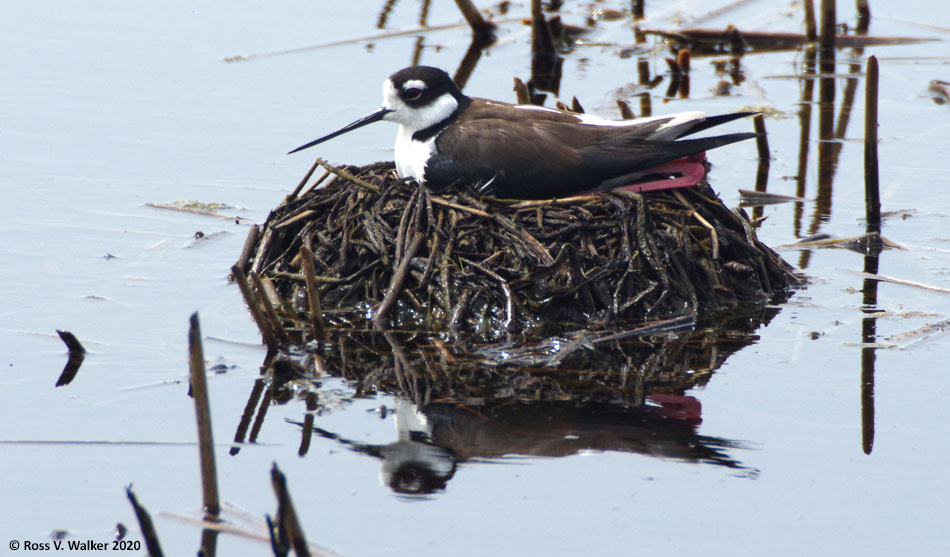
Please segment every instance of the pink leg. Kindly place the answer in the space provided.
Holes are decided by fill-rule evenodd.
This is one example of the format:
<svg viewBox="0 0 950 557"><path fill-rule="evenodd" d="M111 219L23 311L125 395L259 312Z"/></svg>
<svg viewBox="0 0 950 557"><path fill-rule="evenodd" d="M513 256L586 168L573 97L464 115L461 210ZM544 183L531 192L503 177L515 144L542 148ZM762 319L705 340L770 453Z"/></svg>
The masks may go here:
<svg viewBox="0 0 950 557"><path fill-rule="evenodd" d="M660 174L675 174L679 177L643 182L617 188L635 192L655 191L696 186L705 175L705 169L703 165L705 158L705 152L698 153L650 168L644 172Z"/></svg>

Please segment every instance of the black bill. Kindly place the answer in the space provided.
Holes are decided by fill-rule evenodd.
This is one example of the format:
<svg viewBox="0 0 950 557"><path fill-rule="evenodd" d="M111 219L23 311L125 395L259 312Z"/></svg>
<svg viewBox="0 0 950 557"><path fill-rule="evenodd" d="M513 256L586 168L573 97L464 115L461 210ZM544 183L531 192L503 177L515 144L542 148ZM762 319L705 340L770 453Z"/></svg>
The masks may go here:
<svg viewBox="0 0 950 557"><path fill-rule="evenodd" d="M394 111L386 108L381 108L379 110L345 126L334 132L296 148L288 153L289 155L308 148L343 134L356 129L380 120L387 114Z"/></svg>

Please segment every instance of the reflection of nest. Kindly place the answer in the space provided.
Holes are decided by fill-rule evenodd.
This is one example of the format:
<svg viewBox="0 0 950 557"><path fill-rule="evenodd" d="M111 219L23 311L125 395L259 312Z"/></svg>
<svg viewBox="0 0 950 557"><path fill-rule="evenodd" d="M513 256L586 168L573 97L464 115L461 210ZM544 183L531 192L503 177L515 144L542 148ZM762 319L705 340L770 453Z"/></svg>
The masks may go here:
<svg viewBox="0 0 950 557"><path fill-rule="evenodd" d="M572 401L580 403L615 403L638 406L653 393L681 393L693 387L704 385L728 357L758 339L754 331L777 314L777 308L762 308L734 314L716 320L714 327L685 323L687 330L631 336L613 340L581 331L539 341L516 343L511 342L477 346L461 344L446 346L422 335L377 332L370 329L348 335L323 352L327 368L353 382L361 392L383 391L407 396L421 406L433 401L473 404L490 404L494 401Z"/></svg>
<svg viewBox="0 0 950 557"><path fill-rule="evenodd" d="M510 333L537 330L542 326L605 328L609 324L712 312L752 300L761 301L783 291L795 281L788 265L759 241L745 217L726 208L708 186L639 194L619 190L552 201L513 201L473 197L464 192L436 196L420 186L395 180L390 162L347 169L366 182L361 185L342 179L288 200L272 212L264 227L263 241L238 264L271 279L284 299L297 301L297 312L306 314L306 289L301 268L300 246L312 249L324 317L337 325L350 325L372 315L378 326L476 333L482 340L497 341Z"/></svg>

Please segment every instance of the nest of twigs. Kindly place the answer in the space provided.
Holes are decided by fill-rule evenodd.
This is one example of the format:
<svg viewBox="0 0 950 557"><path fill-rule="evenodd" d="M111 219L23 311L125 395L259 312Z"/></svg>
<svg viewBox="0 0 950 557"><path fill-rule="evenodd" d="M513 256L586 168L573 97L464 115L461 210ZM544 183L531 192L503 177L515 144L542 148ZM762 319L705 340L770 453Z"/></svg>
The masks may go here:
<svg viewBox="0 0 950 557"><path fill-rule="evenodd" d="M291 300L302 317L309 312L303 257L311 258L315 272L312 281L319 295L324 319L332 325L349 326L371 319L380 327L475 334L480 340L495 341L511 333L582 327L595 329L685 315L700 315L772 298L796 282L790 266L759 240L744 213L727 209L708 185L640 194L619 190L556 200L534 201L500 200L457 191L435 194L412 182L397 180L391 162L344 168L327 185L288 197L266 220L261 241L245 253L238 265L271 280L284 300Z"/></svg>

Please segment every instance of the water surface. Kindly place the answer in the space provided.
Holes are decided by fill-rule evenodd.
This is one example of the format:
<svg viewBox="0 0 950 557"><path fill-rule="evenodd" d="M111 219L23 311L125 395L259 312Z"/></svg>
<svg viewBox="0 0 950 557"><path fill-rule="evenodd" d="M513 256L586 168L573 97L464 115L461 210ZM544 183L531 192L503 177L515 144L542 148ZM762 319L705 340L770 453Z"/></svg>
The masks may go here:
<svg viewBox="0 0 950 557"><path fill-rule="evenodd" d="M192 401L187 396L187 317L200 311L206 357L227 371L209 377L221 489L229 520L261 534L263 515L277 508L267 474L275 461L285 473L309 540L343 554L540 554L696 551L745 555L819 553L943 555L948 550L945 469L950 422L945 416L947 293L881 282L874 307L864 307L864 254L838 249L781 250L810 280L758 334L761 339L731 356L702 387L684 393L702 404L696 435L730 442L726 452L742 469L669 455L609 447L525 455L536 440L460 462L443 489L425 498L406 498L380 484L381 460L319 436L299 458L300 422L308 410L302 400L270 407L256 440L230 457L229 446L264 357L256 330L227 274L249 229L288 194L312 162L310 156L286 157L285 151L375 109L383 77L417 60L455 70L469 43L465 27L228 62L227 57L265 54L376 34L377 7L285 2L221 6L208 2L133 6L116 1L80 7L64 2L12 2L0 24L5 81L0 91L0 273L6 296L0 320L3 533L9 539L47 541L53 530L67 530L71 539L108 540L117 521L140 534L123 490L129 483L152 513L167 554L193 553L201 530L178 516L199 516L200 492ZM884 236L906 248L882 253L879 274L950 289L950 180L945 173L950 112L927 91L931 80L950 80L949 20L941 2L920 0L873 6L872 35L935 37L940 42L839 51L834 114L838 118L852 60L861 66L871 53L881 60L880 147L883 210L900 212L885 220ZM743 106L766 106L779 112L767 121L772 155L768 191L797 196L800 127L802 52L745 55L745 81L723 97L709 91L722 79L705 58L694 58L690 99L662 100L666 82L650 92L655 113L678 110L731 111ZM788 245L814 232L850 237L863 233L863 80L858 72L854 108L826 194L829 204L814 203L829 169L817 167L819 106L812 112L803 204L769 205L759 235L769 245ZM634 41L628 19L599 22L590 44L565 54L561 98L577 96L588 111L614 117L616 96L636 92L636 59L619 56ZM647 25L798 31L798 3L681 1L648 8ZM319 427L368 446L397 443L396 419L405 403L387 395L356 398L353 386L331 378L320 391L336 404L314 420ZM529 29L514 21L501 26L498 43L481 58L465 89L470 94L512 101L511 78L530 75ZM755 183L756 148L749 142L713 152L711 182L730 206ZM318 154L332 161L360 164L390 157L394 129L380 123L322 146ZM67 357L55 329L75 332L89 352L76 379L67 387L53 388ZM180 199L233 205L220 219L147 207ZM270 554L266 543L227 535L218 540L220 554ZM419 5L404 3L391 10L386 29L416 28ZM431 6L429 25L461 21L452 3ZM592 5L569 4L564 19L580 25ZM665 49L643 55L653 71L665 75ZM851 4L839 3L839 20L855 24ZM528 15L527 6L512 5L510 15Z"/></svg>

